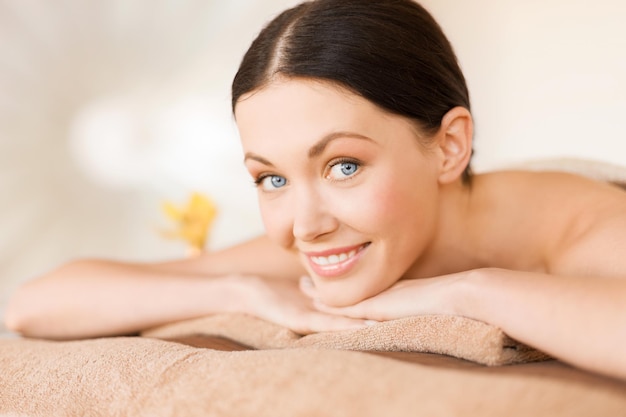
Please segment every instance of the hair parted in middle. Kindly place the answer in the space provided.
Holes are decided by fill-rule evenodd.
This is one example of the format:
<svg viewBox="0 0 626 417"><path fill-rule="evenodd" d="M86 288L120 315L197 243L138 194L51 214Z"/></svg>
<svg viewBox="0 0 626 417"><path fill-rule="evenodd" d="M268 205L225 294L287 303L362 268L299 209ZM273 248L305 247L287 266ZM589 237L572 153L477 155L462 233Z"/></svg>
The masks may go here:
<svg viewBox="0 0 626 417"><path fill-rule="evenodd" d="M337 84L361 96L387 111L411 119L428 138L440 128L443 116L452 108L460 106L470 110L469 91L452 46L436 21L421 5L411 0L316 0L302 3L281 13L264 28L250 46L241 63L232 85L232 111L243 95L261 89L278 77L316 79ZM470 164L462 175L464 180L470 180Z"/></svg>

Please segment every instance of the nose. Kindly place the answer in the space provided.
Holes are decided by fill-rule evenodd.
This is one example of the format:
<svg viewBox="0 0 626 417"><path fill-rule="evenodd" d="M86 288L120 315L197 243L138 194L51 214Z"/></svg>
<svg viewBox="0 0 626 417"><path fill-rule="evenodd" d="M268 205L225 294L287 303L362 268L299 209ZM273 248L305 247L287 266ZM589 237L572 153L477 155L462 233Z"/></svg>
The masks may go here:
<svg viewBox="0 0 626 417"><path fill-rule="evenodd" d="M333 232L338 226L338 221L328 208L328 204L318 191L308 188L294 194L293 209L293 236L298 240L308 242L315 240L315 239Z"/></svg>

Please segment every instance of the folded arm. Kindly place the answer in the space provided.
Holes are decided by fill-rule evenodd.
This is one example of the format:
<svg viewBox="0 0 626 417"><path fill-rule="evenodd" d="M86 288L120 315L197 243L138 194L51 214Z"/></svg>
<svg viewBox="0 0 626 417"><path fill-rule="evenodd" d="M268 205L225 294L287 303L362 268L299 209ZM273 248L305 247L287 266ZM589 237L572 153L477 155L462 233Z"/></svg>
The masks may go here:
<svg viewBox="0 0 626 417"><path fill-rule="evenodd" d="M312 302L298 291L297 278L302 275L303 269L293 254L271 243L265 238L259 238L222 251L206 254L196 258L156 264L135 264L98 260L84 260L73 262L23 285L11 299L5 315L6 327L27 336L56 339L65 339L128 334L165 323L217 313L234 312L251 314L280 324L302 333L331 329L341 329L362 326L362 321L321 313L313 308Z"/></svg>
<svg viewBox="0 0 626 417"><path fill-rule="evenodd" d="M573 365L600 373L626 379L626 358L621 347L626 346L626 280L607 278L590 279L581 277L566 277L498 269L481 269L433 278L401 281L382 293L352 306L339 308L326 306L316 301L316 307L323 312L356 318L381 321L426 314L446 314L463 316L486 322L499 327L512 337ZM315 299L314 289L308 289L306 283L302 289Z"/></svg>

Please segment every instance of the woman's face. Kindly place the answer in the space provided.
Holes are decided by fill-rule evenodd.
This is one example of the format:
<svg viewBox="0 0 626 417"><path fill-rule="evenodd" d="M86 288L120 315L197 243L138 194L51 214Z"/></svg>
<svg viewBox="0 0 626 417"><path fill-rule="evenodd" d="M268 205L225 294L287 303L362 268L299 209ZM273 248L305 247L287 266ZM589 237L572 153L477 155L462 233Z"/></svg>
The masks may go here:
<svg viewBox="0 0 626 417"><path fill-rule="evenodd" d="M261 213L268 236L284 247L297 252L313 281L323 302L330 305L349 305L379 293L399 280L427 249L434 237L438 203L437 158L418 141L416 128L405 118L387 113L363 98L331 84L318 81L292 79L277 81L244 97L236 106L236 117L245 154L245 164L257 185Z"/></svg>

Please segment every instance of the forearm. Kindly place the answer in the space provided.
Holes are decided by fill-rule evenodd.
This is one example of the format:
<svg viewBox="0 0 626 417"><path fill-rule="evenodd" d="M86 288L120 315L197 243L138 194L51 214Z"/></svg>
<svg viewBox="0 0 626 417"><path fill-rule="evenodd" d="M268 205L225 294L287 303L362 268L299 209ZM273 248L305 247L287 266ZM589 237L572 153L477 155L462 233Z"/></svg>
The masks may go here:
<svg viewBox="0 0 626 417"><path fill-rule="evenodd" d="M24 285L13 295L5 315L6 327L29 336L56 338L70 338L132 333L148 327L171 321L224 311L242 311L241 300L249 286L241 284L244 275L248 284L255 276L271 279L297 279L304 271L296 256L292 253L272 243L265 237L260 237L220 251L206 253L197 257L154 264L132 264L94 260L86 260L70 263Z"/></svg>
<svg viewBox="0 0 626 417"><path fill-rule="evenodd" d="M458 292L457 313L497 325L512 337L565 361L590 370L626 379L626 358L621 351L626 342L626 281L619 279L567 277L494 269L471 271L466 280L457 281L463 288Z"/></svg>
<svg viewBox="0 0 626 417"><path fill-rule="evenodd" d="M220 312L243 311L247 308L247 293L243 278L237 275L207 278L198 274L186 274L166 272L148 266L124 264L101 261L79 261L67 265L41 279L26 284L15 293L6 311L6 321L8 327L27 336L60 339L127 334L164 323Z"/></svg>

